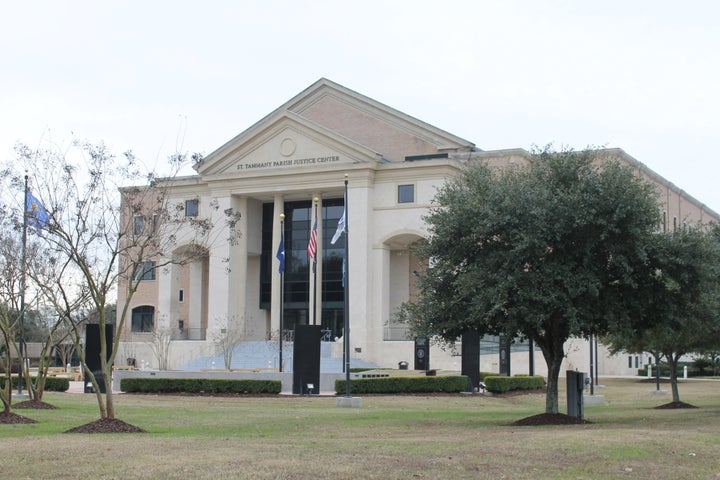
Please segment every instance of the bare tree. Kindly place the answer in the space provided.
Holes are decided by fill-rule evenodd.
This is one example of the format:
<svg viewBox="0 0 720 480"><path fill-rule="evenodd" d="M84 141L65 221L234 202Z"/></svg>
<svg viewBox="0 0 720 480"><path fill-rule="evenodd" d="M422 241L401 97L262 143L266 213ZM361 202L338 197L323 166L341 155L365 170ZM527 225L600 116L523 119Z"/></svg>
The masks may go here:
<svg viewBox="0 0 720 480"><path fill-rule="evenodd" d="M16 212L6 204L0 204L0 350L2 358L0 365L5 375L4 385L0 391L5 413L11 412L12 388L11 372L14 359L17 359L18 371L23 386L33 387L25 361L21 345L25 341L23 319L37 304L39 291L35 288L27 288L28 279L25 274L26 264L23 254L22 225L18 218L22 211ZM33 242L26 245L27 257L42 258L44 254L37 243ZM41 357L47 353L43 350Z"/></svg>
<svg viewBox="0 0 720 480"><path fill-rule="evenodd" d="M166 326L160 326L156 327L152 335L152 339L149 343L148 341L149 347L157 361L159 371L160 370L168 370L168 364L172 342L172 331L170 327Z"/></svg>
<svg viewBox="0 0 720 480"><path fill-rule="evenodd" d="M243 339L243 335L238 326L238 324L235 320L236 317L232 317L228 320L226 328L222 329L214 335L213 342L217 349L223 356L224 365L227 370L231 370L232 361L235 348Z"/></svg>
<svg viewBox="0 0 720 480"><path fill-rule="evenodd" d="M43 227L43 239L58 253L64 274L55 278L55 283L46 290L54 290L54 304L71 329L84 371L94 387L101 419L115 419L115 406L112 388L100 391L98 380L110 379L122 335L117 334L108 350L105 326L114 323L117 333L122 332L129 314L133 296L145 276L173 264L183 264L193 261L200 251L205 253L213 242L214 224L224 220L231 236L237 234L235 227L240 214L231 210L219 211L216 207L207 217L183 215L183 205L170 199L175 172L187 159L187 155L176 155L171 159L169 176L162 178L144 171L130 151L117 159L103 144L75 143L72 152L35 151L23 146L17 147L18 165L26 165L27 171L36 172L32 179L37 197L47 210L49 219ZM89 368L83 351L79 349L82 326L90 314L100 328L100 379ZM106 306L113 302L116 291L118 291L117 319L109 318ZM180 254L172 252L179 242L194 248L184 248Z"/></svg>

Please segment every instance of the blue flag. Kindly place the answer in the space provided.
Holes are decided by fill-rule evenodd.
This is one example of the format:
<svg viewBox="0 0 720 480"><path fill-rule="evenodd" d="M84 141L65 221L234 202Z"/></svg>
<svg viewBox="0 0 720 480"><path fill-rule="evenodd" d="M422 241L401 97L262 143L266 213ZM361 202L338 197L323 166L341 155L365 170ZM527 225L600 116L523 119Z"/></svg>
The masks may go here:
<svg viewBox="0 0 720 480"><path fill-rule="evenodd" d="M281 237L281 238L279 246L276 255L277 260L278 258L279 264L279 268L278 272L282 274L284 272L285 268L285 255L284 240L282 236Z"/></svg>
<svg viewBox="0 0 720 480"><path fill-rule="evenodd" d="M50 217L47 211L40 201L32 195L31 191L27 191L26 212L29 225L34 227L37 233L48 224Z"/></svg>

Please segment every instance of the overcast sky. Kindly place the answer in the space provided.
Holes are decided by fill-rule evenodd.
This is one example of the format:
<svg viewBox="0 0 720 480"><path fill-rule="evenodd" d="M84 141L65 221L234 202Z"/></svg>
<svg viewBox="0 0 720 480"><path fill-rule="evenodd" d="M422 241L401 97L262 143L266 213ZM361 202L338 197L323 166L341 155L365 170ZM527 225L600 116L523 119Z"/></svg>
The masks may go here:
<svg viewBox="0 0 720 480"><path fill-rule="evenodd" d="M619 147L719 213L717 144L720 132L720 1L456 1L392 0L330 1L130 1L118 2L40 1L4 2L0 22L0 162L14 158L13 147L18 140L32 146L66 148L75 139L102 141L118 154L130 148L150 166L178 150L208 154L319 79L326 78L490 150L549 144L582 148L589 145Z"/></svg>

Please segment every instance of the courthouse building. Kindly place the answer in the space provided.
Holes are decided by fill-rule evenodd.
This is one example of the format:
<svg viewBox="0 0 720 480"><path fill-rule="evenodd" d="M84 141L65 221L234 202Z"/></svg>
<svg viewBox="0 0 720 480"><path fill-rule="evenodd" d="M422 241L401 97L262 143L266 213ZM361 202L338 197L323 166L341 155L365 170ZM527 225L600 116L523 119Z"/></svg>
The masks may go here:
<svg viewBox="0 0 720 480"><path fill-rule="evenodd" d="M244 341L262 341L278 337L282 307L283 331L291 332L296 324L320 324L335 354L341 356L344 318L343 253L348 240L349 258L347 276L349 291L350 350L352 359L395 368L403 361L413 362L414 344L404 325L393 322L393 312L413 295L415 274L421 267L412 252L413 245L428 235L423 220L439 187L469 164L483 162L497 166L529 162L530 154L522 149L483 151L470 142L328 80L321 79L194 165L197 175L175 179L169 196L184 205L186 216L212 216L211 210L233 209L241 214L237 242L227 242L226 224L216 222L217 235L201 257L190 264L159 269L142 282L131 306L132 313L122 333L124 353L156 369L149 343L154 332L162 328L172 333L169 368L177 368L200 356L217 354L217 337L232 332ZM719 219L715 213L619 149L609 149L606 156L628 163L637 173L658 185L659 209L663 212L666 228L677 228L682 222L705 222ZM601 374L630 373L636 364L625 356L614 360L604 355L598 366ZM430 368L460 369L457 354L432 347ZM586 369L586 341L576 340L565 367ZM331 244L344 205L345 180L347 180L348 235ZM318 217L317 266L313 274L307 247L316 212ZM513 355L513 373L527 373L528 348ZM286 259L282 285L276 253L281 237L281 213ZM481 370L497 370L497 350L481 359ZM534 369L542 375L547 369L538 350ZM178 243L176 254L188 247Z"/></svg>

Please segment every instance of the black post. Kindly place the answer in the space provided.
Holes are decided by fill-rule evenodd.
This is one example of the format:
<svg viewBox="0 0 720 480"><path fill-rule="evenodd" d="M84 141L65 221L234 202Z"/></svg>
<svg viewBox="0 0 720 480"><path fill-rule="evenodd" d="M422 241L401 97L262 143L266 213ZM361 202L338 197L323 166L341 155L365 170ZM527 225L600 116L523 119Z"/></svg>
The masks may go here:
<svg viewBox="0 0 720 480"><path fill-rule="evenodd" d="M499 335L499 374L502 376L511 376L511 345L512 339L504 335Z"/></svg>
<svg viewBox="0 0 720 480"><path fill-rule="evenodd" d="M589 338L590 349L589 347L590 355L590 395L594 395L594 366L593 343L593 335L590 333Z"/></svg>
<svg viewBox="0 0 720 480"><path fill-rule="evenodd" d="M595 336L595 347L594 345L595 351L595 384L599 386L599 376L598 369L599 371L598 350L598 338L599 337Z"/></svg>
<svg viewBox="0 0 720 480"><path fill-rule="evenodd" d="M529 348L529 373L530 377L535 375L534 354L534 341L532 337L531 336L528 340Z"/></svg>

